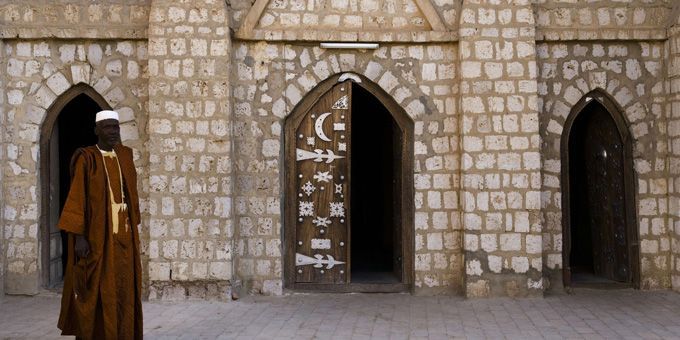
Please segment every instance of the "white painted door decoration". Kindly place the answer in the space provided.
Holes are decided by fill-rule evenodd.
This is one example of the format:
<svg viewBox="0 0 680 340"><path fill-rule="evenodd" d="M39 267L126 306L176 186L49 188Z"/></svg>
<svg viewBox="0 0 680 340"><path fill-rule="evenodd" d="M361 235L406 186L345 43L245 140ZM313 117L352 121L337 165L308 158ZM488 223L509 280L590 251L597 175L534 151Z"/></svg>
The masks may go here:
<svg viewBox="0 0 680 340"><path fill-rule="evenodd" d="M308 216L310 217L314 216L314 202L312 201L309 202L305 201L300 201L299 206L299 216L302 217Z"/></svg>
<svg viewBox="0 0 680 340"><path fill-rule="evenodd" d="M310 196L316 189L316 188L312 183L311 181L307 181L301 188L304 193L308 196Z"/></svg>
<svg viewBox="0 0 680 340"><path fill-rule="evenodd" d="M335 160L345 158L344 156L335 155L335 154L331 149L326 149L327 154L324 154L323 150L319 149L315 149L314 152L301 149L296 149L297 161L301 161L313 159L315 163L316 162L322 162L326 159L326 163L331 163Z"/></svg>
<svg viewBox="0 0 680 340"><path fill-rule="evenodd" d="M328 142L332 141L331 140L331 139L327 137L323 130L323 124L325 120L332 113L328 112L322 114L316 119L314 127L315 127L315 132L318 137L322 140Z"/></svg>
<svg viewBox="0 0 680 340"><path fill-rule="evenodd" d="M331 240L329 239L312 239L311 242L311 248L314 249L331 249Z"/></svg>
<svg viewBox="0 0 680 340"><path fill-rule="evenodd" d="M329 254L325 255L327 259L324 260L324 255L316 254L312 257L297 253L296 254L296 266L301 266L312 265L316 268L322 268L325 264L327 269L332 269L335 265L340 264L344 264L345 262L335 260L334 257Z"/></svg>
<svg viewBox="0 0 680 340"><path fill-rule="evenodd" d="M330 219L327 217L322 217L318 216L311 222L313 223L318 227L328 227L331 223Z"/></svg>
<svg viewBox="0 0 680 340"><path fill-rule="evenodd" d="M318 182L329 182L333 177L334 176L330 175L330 171L323 172L319 171L312 177Z"/></svg>
<svg viewBox="0 0 680 340"><path fill-rule="evenodd" d="M348 104L348 97L349 96L345 95L343 96L333 104L332 109L345 110L349 109Z"/></svg>
<svg viewBox="0 0 680 340"><path fill-rule="evenodd" d="M330 217L345 217L344 203L342 202L331 202L330 205Z"/></svg>

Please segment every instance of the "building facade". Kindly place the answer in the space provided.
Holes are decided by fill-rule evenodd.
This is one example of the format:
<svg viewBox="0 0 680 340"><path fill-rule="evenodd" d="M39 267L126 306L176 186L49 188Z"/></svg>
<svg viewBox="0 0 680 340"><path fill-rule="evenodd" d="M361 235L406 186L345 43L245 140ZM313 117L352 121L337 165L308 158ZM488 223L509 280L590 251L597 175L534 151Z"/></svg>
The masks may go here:
<svg viewBox="0 0 680 340"><path fill-rule="evenodd" d="M144 219L140 229L146 295L151 299L228 298L232 292L277 295L289 290L352 291L409 291L417 295L450 294L471 297L502 296L538 296L581 282L612 281L642 289L680 289L680 93L680 3L670 0L202 0L0 1L0 226L0 293L31 294L60 283L63 246L54 225L68 184L68 161L73 148L92 142L91 119L97 110L111 108L120 112L122 141L134 149ZM325 42L378 44L337 48L321 47Z"/></svg>

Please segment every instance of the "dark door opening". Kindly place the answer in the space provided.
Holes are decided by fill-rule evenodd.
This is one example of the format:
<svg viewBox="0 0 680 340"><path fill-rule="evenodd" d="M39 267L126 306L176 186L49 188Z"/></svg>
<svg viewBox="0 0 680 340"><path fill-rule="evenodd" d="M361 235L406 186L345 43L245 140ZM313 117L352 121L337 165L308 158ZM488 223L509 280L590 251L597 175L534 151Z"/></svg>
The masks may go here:
<svg viewBox="0 0 680 340"><path fill-rule="evenodd" d="M572 282L593 284L606 283L632 283L632 278L629 232L629 222L627 216L624 168L626 165L624 153L624 143L618 131L616 123L605 107L595 100L591 100L574 121L569 139L569 154L570 230L571 250L569 256Z"/></svg>
<svg viewBox="0 0 680 340"><path fill-rule="evenodd" d="M49 286L54 287L60 285L63 279L63 274L65 270L67 255L67 240L65 233L58 229L57 223L70 188L70 164L72 155L77 148L93 145L98 141L94 131L96 113L101 110L100 106L86 94L80 94L67 103L60 112L52 130L49 142L50 166L50 181L49 185L50 203L49 208L50 212L49 227L50 238L49 243L50 264L49 273Z"/></svg>
<svg viewBox="0 0 680 340"><path fill-rule="evenodd" d="M400 204L400 171L401 153L400 130L390 113L373 95L358 85L354 85L352 91L353 96L352 107L352 123L351 196L351 283L401 283L401 233L397 215Z"/></svg>

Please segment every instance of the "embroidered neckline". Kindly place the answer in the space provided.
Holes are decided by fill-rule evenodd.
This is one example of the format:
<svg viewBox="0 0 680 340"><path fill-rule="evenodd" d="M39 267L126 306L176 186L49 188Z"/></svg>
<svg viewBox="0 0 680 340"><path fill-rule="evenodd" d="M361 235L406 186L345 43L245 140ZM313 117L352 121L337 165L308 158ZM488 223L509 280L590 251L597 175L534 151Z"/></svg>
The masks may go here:
<svg viewBox="0 0 680 340"><path fill-rule="evenodd" d="M123 185L123 180L121 166L115 150L109 151L105 151L101 149L96 145L97 148L101 153L103 157L115 158L118 169L120 181L121 203L117 203L113 194L110 181L110 176L106 164L104 164L105 174L106 172L107 183L111 204L112 211L112 215L113 233L117 235L119 226L118 215L120 211L127 211L127 205L125 202L125 195ZM127 230L127 223L126 228Z"/></svg>

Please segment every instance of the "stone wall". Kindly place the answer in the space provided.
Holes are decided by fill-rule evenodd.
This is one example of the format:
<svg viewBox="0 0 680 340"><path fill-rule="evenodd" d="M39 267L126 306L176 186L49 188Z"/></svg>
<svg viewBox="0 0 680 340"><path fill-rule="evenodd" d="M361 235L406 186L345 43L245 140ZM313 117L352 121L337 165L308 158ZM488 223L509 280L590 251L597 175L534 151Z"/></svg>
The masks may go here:
<svg viewBox="0 0 680 340"><path fill-rule="evenodd" d="M533 0L537 30L537 40L649 40L664 39L666 35L666 25L674 0L599 0L577 1Z"/></svg>
<svg viewBox="0 0 680 340"><path fill-rule="evenodd" d="M143 209L142 246L145 281L151 299L226 298L241 279L249 293L282 294L282 210L283 122L296 104L321 81L340 72L360 73L379 85L414 119L415 292L421 294L464 294L468 296L533 296L561 285L562 237L559 146L564 120L575 103L590 90L602 87L623 109L635 140L636 202L640 236L642 289L680 287L680 138L680 42L676 3L670 0L596 0L586 1L522 0L431 1L445 29L436 31L414 0L270 1L251 35L232 43L230 29L237 33L253 2L249 0L199 0L18 1L0 0L0 203L0 280L6 293L35 294L40 286L40 188L38 163L40 127L52 103L73 84L88 83L125 117L122 130L126 144L134 148ZM322 50L317 42L334 40L381 42L378 50Z"/></svg>
<svg viewBox="0 0 680 340"><path fill-rule="evenodd" d="M5 61L1 66L8 79L4 86L7 96L4 115L6 162L2 163L4 173L9 174L2 183L4 220L4 256L8 266L5 275L5 292L12 294L34 294L42 283L39 279L41 245L39 240L44 230L39 228L41 193L38 160L41 125L47 114L59 114L48 110L58 97L74 85L80 83L88 84L104 97L111 106L122 114L121 134L125 143L135 149L135 161L141 178L147 178L144 170L147 157L143 156L143 142L146 138L145 134L147 81L145 77L147 43L143 41L108 41L26 40L4 40Z"/></svg>
<svg viewBox="0 0 680 340"><path fill-rule="evenodd" d="M6 258L4 250L4 204L4 198L3 191L0 187L0 302L4 294L4 275L6 268ZM0 73L0 164L5 164L5 150L6 148L4 143L5 129L5 84L7 80L5 76L5 72ZM5 58L4 41L0 40L0 70L6 63ZM3 183L4 175L4 168L0 166L0 183Z"/></svg>
<svg viewBox="0 0 680 340"><path fill-rule="evenodd" d="M519 0L504 4L494 1L479 1L464 3L461 13L460 37L462 136L462 199L466 276L466 293L467 297L541 295L543 291L542 278L540 199L540 148L536 87L536 67L534 18L529 1Z"/></svg>
<svg viewBox="0 0 680 340"><path fill-rule="evenodd" d="M454 5L450 2L436 3L428 7L433 11L442 10L443 16L436 13L434 25L417 2L413 0L340 0L328 1L324 0L310 1L297 0L287 1L269 1L251 32L245 33L241 25L248 22L247 18L253 3L247 0L235 0L230 2L232 7L233 27L236 37L249 40L288 41L360 41L381 42L392 41L405 42L452 41L456 35L456 30L446 30L454 21L444 24L442 19L455 19L459 4Z"/></svg>
<svg viewBox="0 0 680 340"><path fill-rule="evenodd" d="M415 277L416 293L460 292L462 281L462 254L457 192L459 186L458 169L458 121L455 98L458 89L455 85L457 50L456 45L392 45L372 51L350 50L324 50L316 46L261 42L257 43L234 43L233 65L236 69L234 82L235 206L235 221L238 238L237 255L237 273L252 291L280 295L282 287L281 232L282 226L281 173L284 160L281 151L283 120L303 97L321 81L339 72L352 72L364 75L379 85L401 105L415 122L415 262Z"/></svg>
<svg viewBox="0 0 680 340"><path fill-rule="evenodd" d="M665 94L664 83L664 42L581 41L576 42L545 42L538 44L539 101L542 144L541 155L543 160L542 207L545 224L543 236L545 268L550 285L561 286L562 272L562 207L567 202L561 202L561 160L560 147L563 125L573 106L587 93L598 88L608 93L623 110L633 138L633 152L637 193L636 198L639 233L641 269L641 284L644 289L669 287L669 230L667 225L668 209L667 154L666 127L664 111Z"/></svg>
<svg viewBox="0 0 680 340"><path fill-rule="evenodd" d="M148 25L148 15L150 0L109 0L101 1L79 0L28 1L0 0L0 38L9 39L20 37L27 39L61 38L78 39L86 38L91 39L131 39L146 38Z"/></svg>
<svg viewBox="0 0 680 340"><path fill-rule="evenodd" d="M680 176L680 58L680 4L676 4L674 12L676 22L671 22L669 30L669 39L666 44L668 51L667 59L668 83L669 94L667 108L667 114L669 118L669 124L668 128L670 155L669 169L670 173L669 182L669 190L672 195L670 199L671 205L670 211L672 219L669 220L669 230L671 234L671 253L672 258L670 262L671 272L671 280L673 289L680 292Z"/></svg>
<svg viewBox="0 0 680 340"><path fill-rule="evenodd" d="M147 146L150 154L149 171L149 271L150 299L181 299L187 296L197 297L230 298L233 251L231 156L229 61L231 46L226 5L222 0L183 1L159 0L152 3L149 31L149 142Z"/></svg>

